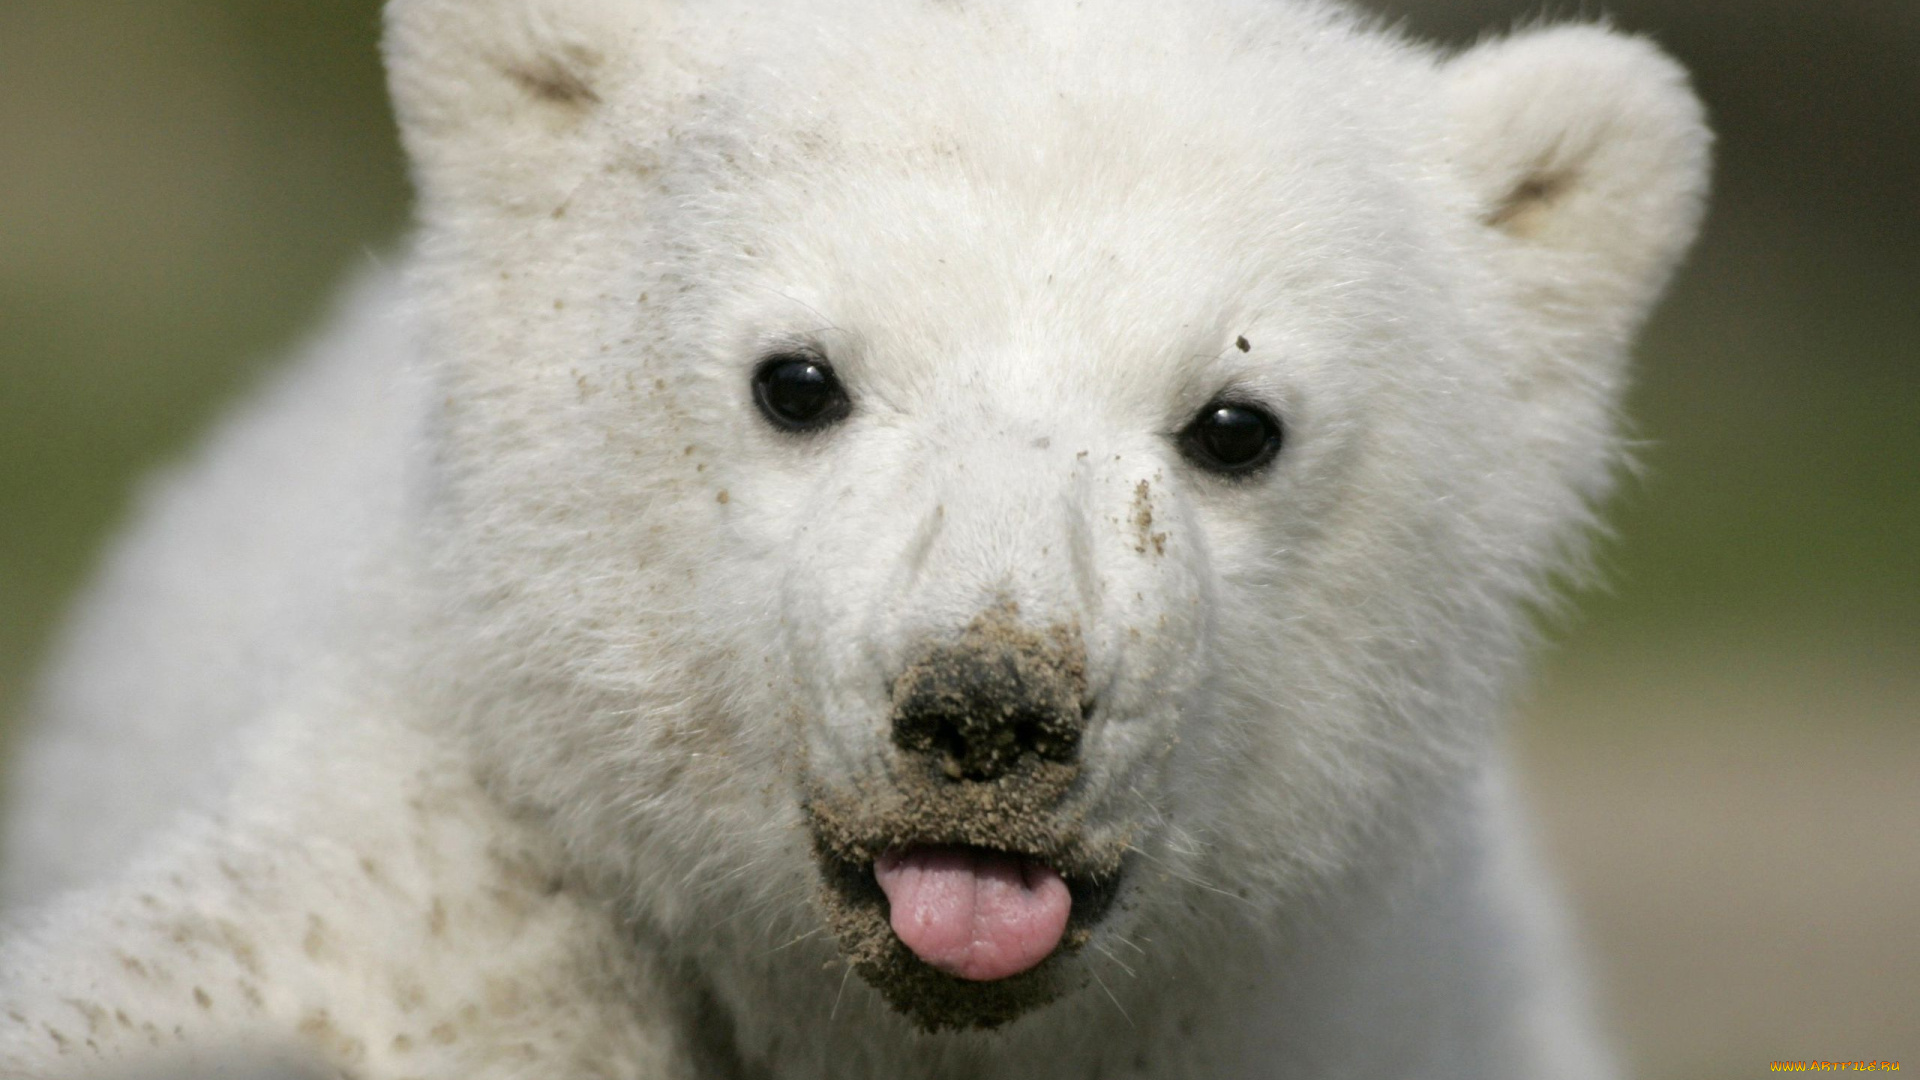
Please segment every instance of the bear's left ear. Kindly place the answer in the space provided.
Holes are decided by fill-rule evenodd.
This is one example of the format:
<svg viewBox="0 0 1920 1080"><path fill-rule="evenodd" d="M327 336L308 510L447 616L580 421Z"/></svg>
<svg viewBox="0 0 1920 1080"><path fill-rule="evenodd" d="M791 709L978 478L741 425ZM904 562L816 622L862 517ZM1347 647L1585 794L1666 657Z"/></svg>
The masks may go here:
<svg viewBox="0 0 1920 1080"><path fill-rule="evenodd" d="M403 139L425 199L471 205L477 200L502 208L543 202L546 188L572 183L570 162L588 159L596 150L596 138L611 137L612 125L599 123L612 109L629 129L646 125L648 111L675 81L676 36L671 25L683 6L673 0L389 0L385 12L385 58Z"/></svg>
<svg viewBox="0 0 1920 1080"><path fill-rule="evenodd" d="M1545 364L1613 367L1699 229L1709 177L1711 136L1684 70L1647 41L1593 26L1574 25L1532 31L1482 44L1448 61L1443 69L1449 163L1469 194L1470 208L1493 250L1494 265L1540 336L1530 350Z"/></svg>

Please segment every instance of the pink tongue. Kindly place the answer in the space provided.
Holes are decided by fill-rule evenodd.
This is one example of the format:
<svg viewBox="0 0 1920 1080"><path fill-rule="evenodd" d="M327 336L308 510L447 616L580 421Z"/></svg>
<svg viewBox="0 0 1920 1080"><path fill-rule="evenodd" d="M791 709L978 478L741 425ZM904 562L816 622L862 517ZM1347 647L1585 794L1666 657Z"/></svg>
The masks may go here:
<svg viewBox="0 0 1920 1080"><path fill-rule="evenodd" d="M1063 936L1072 904L1068 887L1059 874L1036 860L972 849L916 847L883 855L875 864L876 879L889 900L892 930L915 955L934 967L964 979L984 982L1007 978L1035 967L1056 949Z"/></svg>

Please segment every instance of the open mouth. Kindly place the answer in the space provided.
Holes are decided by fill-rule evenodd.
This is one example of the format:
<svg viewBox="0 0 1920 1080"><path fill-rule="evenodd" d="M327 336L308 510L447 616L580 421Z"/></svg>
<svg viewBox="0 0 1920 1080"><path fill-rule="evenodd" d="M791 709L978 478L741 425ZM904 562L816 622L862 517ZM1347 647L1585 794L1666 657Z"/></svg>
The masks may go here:
<svg viewBox="0 0 1920 1080"><path fill-rule="evenodd" d="M1090 849L1074 830L1016 826L1003 817L997 824L968 816L960 819L975 828L903 830L876 818L869 803L857 824L814 803L809 808L825 886L821 897L828 921L853 968L894 1006L927 1030L996 1028L1078 987L1069 959L1087 940L1111 907L1122 877L1122 845Z"/></svg>
<svg viewBox="0 0 1920 1080"><path fill-rule="evenodd" d="M1032 970L1061 947L1073 906L1072 892L1061 874L1041 859L978 848L918 846L887 852L874 862L874 876L888 903L890 925L896 937L920 960L959 979L984 982L1001 980Z"/></svg>

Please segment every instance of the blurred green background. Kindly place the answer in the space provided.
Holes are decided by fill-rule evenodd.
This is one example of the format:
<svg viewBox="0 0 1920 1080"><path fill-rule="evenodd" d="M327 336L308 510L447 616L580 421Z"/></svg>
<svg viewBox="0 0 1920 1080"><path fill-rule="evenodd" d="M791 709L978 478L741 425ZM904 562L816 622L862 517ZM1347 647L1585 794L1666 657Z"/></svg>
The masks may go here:
<svg viewBox="0 0 1920 1080"><path fill-rule="evenodd" d="M1622 26L1654 34L1694 70L1722 138L1715 208L1704 244L1645 338L1633 407L1645 469L1618 500L1606 591L1584 598L1578 623L1559 629L1519 733L1545 840L1580 910L1616 1029L1646 1080L1724 1080L1761 1074L1772 1059L1895 1059L1920 1069L1920 178L1920 0L1618 0L1607 7ZM118 520L142 471L175 455L320 311L343 272L391 250L406 221L407 191L376 64L376 0L66 0L0 3L0 717L18 711L62 609ZM1417 32L1459 42L1540 14L1538 5L1494 0L1381 0Z"/></svg>

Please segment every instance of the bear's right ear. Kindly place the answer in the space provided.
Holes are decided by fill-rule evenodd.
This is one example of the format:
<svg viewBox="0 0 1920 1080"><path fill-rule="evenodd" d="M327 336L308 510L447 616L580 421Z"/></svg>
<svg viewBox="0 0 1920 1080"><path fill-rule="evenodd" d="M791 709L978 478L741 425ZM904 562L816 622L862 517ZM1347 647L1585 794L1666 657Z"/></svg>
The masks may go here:
<svg viewBox="0 0 1920 1080"><path fill-rule="evenodd" d="M1712 137L1684 70L1648 41L1595 25L1548 27L1481 44L1452 59L1443 71L1450 165L1467 190L1475 215L1513 298L1532 316L1544 361L1603 368L1615 361L1697 233L1707 188Z"/></svg>
<svg viewBox="0 0 1920 1080"><path fill-rule="evenodd" d="M1502 367L1518 399L1531 407L1529 425L1517 438L1524 458L1553 472L1584 498L1597 498L1610 488L1616 459L1613 415L1624 386L1627 349L1699 228L1709 175L1711 135L1684 70L1649 42L1597 26L1548 27L1485 43L1452 58L1442 70L1447 165L1465 197L1470 230L1486 256L1501 302Z"/></svg>
<svg viewBox="0 0 1920 1080"><path fill-rule="evenodd" d="M666 25L677 5L666 0L390 0L386 8L384 52L401 133L425 200L537 201L543 188L566 181L569 164L593 153L597 121L608 108L630 109L636 86L659 78L672 36Z"/></svg>

